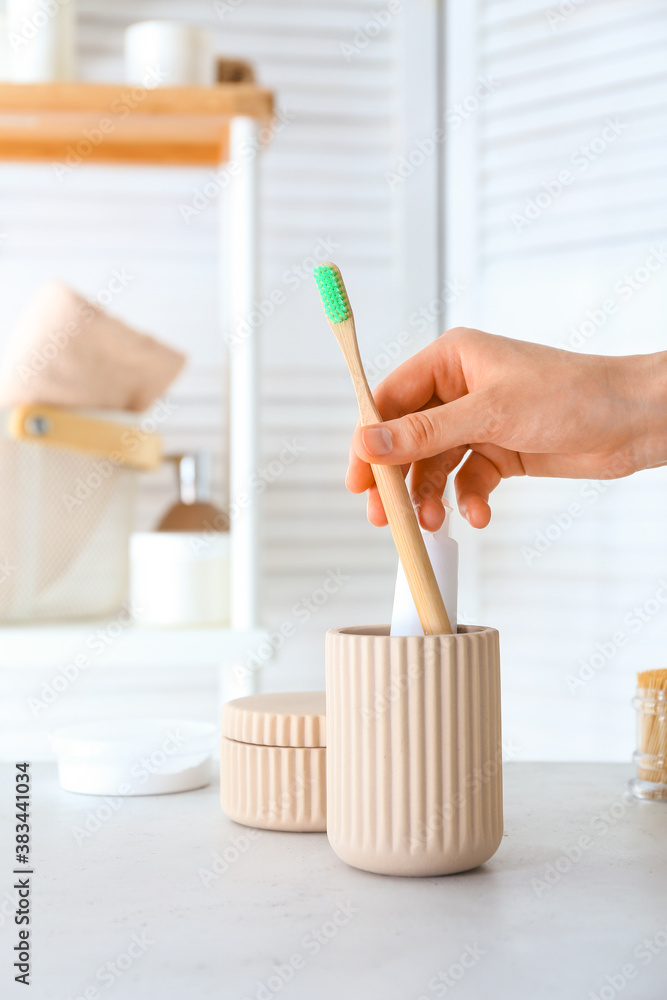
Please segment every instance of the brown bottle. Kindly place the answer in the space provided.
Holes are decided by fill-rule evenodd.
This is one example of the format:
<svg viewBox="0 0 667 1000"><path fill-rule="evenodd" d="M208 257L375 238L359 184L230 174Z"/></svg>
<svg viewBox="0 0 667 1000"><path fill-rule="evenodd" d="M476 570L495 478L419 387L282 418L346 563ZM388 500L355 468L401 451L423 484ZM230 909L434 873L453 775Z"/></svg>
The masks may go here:
<svg viewBox="0 0 667 1000"><path fill-rule="evenodd" d="M210 481L208 456L202 453L167 455L167 459L175 463L177 469L180 499L163 516L157 526L157 531L168 532L198 532L216 530L229 531L229 520L226 514L208 500Z"/></svg>

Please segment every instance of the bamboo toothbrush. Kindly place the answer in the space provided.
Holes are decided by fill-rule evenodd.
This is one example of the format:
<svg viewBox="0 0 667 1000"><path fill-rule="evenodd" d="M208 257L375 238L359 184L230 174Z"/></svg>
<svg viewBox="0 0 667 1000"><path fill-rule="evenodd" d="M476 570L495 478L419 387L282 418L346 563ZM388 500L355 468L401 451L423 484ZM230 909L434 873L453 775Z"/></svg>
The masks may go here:
<svg viewBox="0 0 667 1000"><path fill-rule="evenodd" d="M658 784L667 785L667 670L651 670L638 673L637 678L639 693L642 698L651 697L656 703L656 711L652 713L642 713L640 725L640 752L654 758L656 767L652 768L639 768L638 774L640 779Z"/></svg>
<svg viewBox="0 0 667 1000"><path fill-rule="evenodd" d="M371 465L373 473L392 534L425 635L451 634L452 630L445 606L435 577L400 466ZM352 311L339 268L331 263L326 263L314 269L314 275L329 324L343 352L353 383L357 398L362 426L383 422L368 384L359 351Z"/></svg>

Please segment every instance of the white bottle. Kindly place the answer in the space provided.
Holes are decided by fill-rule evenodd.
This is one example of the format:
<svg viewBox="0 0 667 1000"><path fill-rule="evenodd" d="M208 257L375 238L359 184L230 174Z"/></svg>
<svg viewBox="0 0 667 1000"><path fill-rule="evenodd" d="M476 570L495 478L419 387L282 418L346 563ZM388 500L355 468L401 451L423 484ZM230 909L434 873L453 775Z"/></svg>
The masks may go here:
<svg viewBox="0 0 667 1000"><path fill-rule="evenodd" d="M445 605L452 628L456 632L457 624L458 559L458 543L449 536L449 523L451 515L451 506L445 501L445 519L440 529L433 533L422 530L422 534ZM424 635L402 566L399 561L397 574L390 634L396 636Z"/></svg>

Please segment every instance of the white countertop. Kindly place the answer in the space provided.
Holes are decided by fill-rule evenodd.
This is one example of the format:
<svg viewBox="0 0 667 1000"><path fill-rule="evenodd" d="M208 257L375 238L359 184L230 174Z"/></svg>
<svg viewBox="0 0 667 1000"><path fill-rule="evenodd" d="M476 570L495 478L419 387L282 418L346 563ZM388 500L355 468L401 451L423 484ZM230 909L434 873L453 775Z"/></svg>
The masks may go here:
<svg viewBox="0 0 667 1000"><path fill-rule="evenodd" d="M667 803L637 803L624 797L630 766L611 764L508 764L505 768L505 838L496 856L479 870L441 878L400 880L351 869L334 856L324 835L254 832L228 821L219 810L216 786L190 793L120 800L119 809L101 808L99 827L77 845L74 834L105 802L60 790L54 765L34 764L33 838L35 871L33 891L33 984L29 991L11 981L16 927L0 915L0 995L35 1000L185 1000L273 1000L431 1000L443 996L474 1000L588 1000L592 997L661 1000L667 995ZM0 885L1 915L10 909L5 896L11 885L12 767L0 768ZM571 862L564 856L586 835L580 859ZM220 875L214 872L215 857L226 854L231 863ZM283 966L282 980L272 966Z"/></svg>

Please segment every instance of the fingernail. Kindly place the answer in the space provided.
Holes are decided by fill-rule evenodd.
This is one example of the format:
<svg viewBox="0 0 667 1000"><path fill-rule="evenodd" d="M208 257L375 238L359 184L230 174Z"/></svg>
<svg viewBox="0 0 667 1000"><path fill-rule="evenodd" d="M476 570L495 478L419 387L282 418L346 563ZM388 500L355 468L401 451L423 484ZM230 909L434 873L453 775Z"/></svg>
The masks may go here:
<svg viewBox="0 0 667 1000"><path fill-rule="evenodd" d="M379 428L367 428L362 431L362 440L364 447L369 454L377 456L390 454L393 447L393 440L391 432L386 428Z"/></svg>

